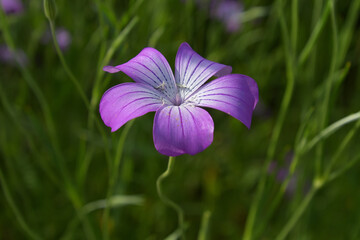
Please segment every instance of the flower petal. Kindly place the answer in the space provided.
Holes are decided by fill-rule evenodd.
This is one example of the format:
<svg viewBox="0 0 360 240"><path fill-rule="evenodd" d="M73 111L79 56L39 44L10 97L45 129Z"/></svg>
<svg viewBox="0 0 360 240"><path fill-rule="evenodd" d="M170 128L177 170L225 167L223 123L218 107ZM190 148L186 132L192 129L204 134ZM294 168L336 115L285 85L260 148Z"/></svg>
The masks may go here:
<svg viewBox="0 0 360 240"><path fill-rule="evenodd" d="M128 121L132 119L143 115L151 111L155 111L161 107L166 101L163 97L161 93L157 91L150 86L146 84L140 83L124 83L115 86L106 91L103 96L100 102L100 107L99 111L102 119L107 126L111 127L112 133L118 129Z"/></svg>
<svg viewBox="0 0 360 240"><path fill-rule="evenodd" d="M180 88L180 96L184 99L194 92L207 81L210 77L214 76L220 77L227 74L231 73L232 69L230 66L228 66L214 62L205 59L198 54L186 43L182 43L179 48L176 56L175 65L175 78L179 88Z"/></svg>
<svg viewBox="0 0 360 240"><path fill-rule="evenodd" d="M174 76L168 62L165 58L160 52L153 48L144 48L137 56L125 63L114 67L112 66L105 66L102 70L112 73L122 71L130 77L136 82L141 83L146 83L164 93L169 99L169 100L173 100L177 92L177 88L175 83Z"/></svg>
<svg viewBox="0 0 360 240"><path fill-rule="evenodd" d="M156 112L154 121L153 134L155 148L162 154L169 156L176 156L184 154L189 154L194 155L206 149L213 141L214 123L209 113L205 110L197 107L183 105L181 106L167 106L160 109Z"/></svg>
<svg viewBox="0 0 360 240"><path fill-rule="evenodd" d="M239 74L230 74L217 79L205 85L201 88L188 99L188 102L193 102L195 105L200 106L213 108L224 112L234 117L250 128L253 109L254 109L258 100L258 90L256 82L254 80L247 76Z"/></svg>

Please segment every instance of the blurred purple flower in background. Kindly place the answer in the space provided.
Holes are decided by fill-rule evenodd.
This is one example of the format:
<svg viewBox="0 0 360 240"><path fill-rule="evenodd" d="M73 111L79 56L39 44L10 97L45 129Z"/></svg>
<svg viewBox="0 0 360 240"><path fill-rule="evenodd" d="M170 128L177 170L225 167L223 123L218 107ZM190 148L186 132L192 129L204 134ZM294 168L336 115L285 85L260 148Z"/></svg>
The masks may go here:
<svg viewBox="0 0 360 240"><path fill-rule="evenodd" d="M184 154L196 154L207 148L213 142L214 123L209 113L200 107L210 107L224 112L236 118L250 129L252 113L258 101L258 88L256 82L248 76L237 74L231 74L232 68L228 66L207 60L198 54L186 43L182 43L177 53L175 63L175 77L165 57L158 50L151 48L145 48L135 57L126 63L114 67L110 66L104 67L104 71L112 73L122 71L133 79L136 83L125 83L114 86L104 93L100 103L100 114L105 124L114 132L128 121L152 111L156 111L153 127L153 138L156 149L162 154L170 156L176 156ZM213 76L217 76L218 78L206 84L204 83Z"/></svg>
<svg viewBox="0 0 360 240"><path fill-rule="evenodd" d="M5 45L0 45L0 62L3 62L11 65L15 65L18 60L18 62L20 65L25 66L28 62L27 56L26 55L23 50L18 49L14 51L12 51Z"/></svg>
<svg viewBox="0 0 360 240"><path fill-rule="evenodd" d="M56 32L56 37L60 48L62 51L66 51L69 47L71 43L72 39L70 34L69 31L64 28L60 27L61 28L56 29L55 34ZM45 44L52 42L52 38L51 33L50 31L47 31L44 35L42 39L42 42Z"/></svg>
<svg viewBox="0 0 360 240"><path fill-rule="evenodd" d="M292 197L294 194L296 190L297 186L297 181L298 181L296 173L290 177L290 178L286 188L285 193L290 197ZM284 168L284 167L279 169L276 176L276 180L280 183L284 182L290 173L288 168Z"/></svg>
<svg viewBox="0 0 360 240"><path fill-rule="evenodd" d="M64 28L60 28L56 30L56 35L59 46L61 50L65 51L70 45L72 39L70 33Z"/></svg>
<svg viewBox="0 0 360 240"><path fill-rule="evenodd" d="M215 18L221 21L225 24L227 31L231 32L235 32L239 30L241 26L241 19L243 11L243 5L240 1L232 0L216 0L218 1L213 1L211 11L211 15Z"/></svg>
<svg viewBox="0 0 360 240"><path fill-rule="evenodd" d="M254 6L244 9L243 1L239 0L182 0L182 2L192 2L194 1L198 8L207 13L210 18L220 21L225 25L227 31L231 33L237 32L241 29L243 24L247 22L255 23L259 23L261 18L268 15L269 11L268 7L260 6Z"/></svg>
<svg viewBox="0 0 360 240"><path fill-rule="evenodd" d="M267 174L268 172L269 176L270 174L275 173L275 172L277 168L277 164L274 160L273 162L271 162L268 168Z"/></svg>
<svg viewBox="0 0 360 240"><path fill-rule="evenodd" d="M283 183L287 178L290 173L289 171L294 155L295 154L291 151L286 154L285 159L285 166L283 167L278 168L276 162L271 162L268 169L268 174L270 175L275 174L276 176L276 181L279 183ZM290 178L288 183L286 189L285 193L290 197L293 196L296 190L298 181L298 178L296 173L294 173Z"/></svg>
<svg viewBox="0 0 360 240"><path fill-rule="evenodd" d="M3 9L6 14L17 14L22 12L23 10L23 5L21 1L19 0L0 0L0 3Z"/></svg>
<svg viewBox="0 0 360 240"><path fill-rule="evenodd" d="M196 0L195 2L200 9L204 9L209 10L211 18L216 19L220 21L225 25L228 32L234 32L238 31L241 27L242 23L242 16L244 9L242 2L239 0ZM186 0L182 0L182 2L186 2Z"/></svg>

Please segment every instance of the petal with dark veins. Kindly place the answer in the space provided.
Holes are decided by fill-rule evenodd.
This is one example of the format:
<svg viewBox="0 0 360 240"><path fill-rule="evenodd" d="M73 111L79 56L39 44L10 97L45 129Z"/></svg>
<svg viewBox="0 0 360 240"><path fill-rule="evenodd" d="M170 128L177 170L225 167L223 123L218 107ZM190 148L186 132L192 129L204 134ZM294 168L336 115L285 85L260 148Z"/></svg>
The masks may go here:
<svg viewBox="0 0 360 240"><path fill-rule="evenodd" d="M155 148L161 153L168 156L176 156L184 154L189 154L194 155L204 150L211 144L213 140L214 124L212 118L206 110L192 106L180 105L182 106L167 106L160 109L156 112L154 121L153 134Z"/></svg>
<svg viewBox="0 0 360 240"><path fill-rule="evenodd" d="M168 103L162 94L157 91L150 86L146 84L140 83L124 83L115 86L106 91L103 96L100 102L100 107L99 111L102 119L107 126L111 127L112 132L117 130L127 122L132 119L143 115L149 112L155 111L165 104Z"/></svg>
<svg viewBox="0 0 360 240"><path fill-rule="evenodd" d="M193 103L198 106L213 108L224 112L234 117L240 121L250 129L251 124L252 114L258 100L258 90L256 82L251 78L247 76L239 74L230 74L217 79L216 79L200 88L196 93L189 97L188 101Z"/></svg>

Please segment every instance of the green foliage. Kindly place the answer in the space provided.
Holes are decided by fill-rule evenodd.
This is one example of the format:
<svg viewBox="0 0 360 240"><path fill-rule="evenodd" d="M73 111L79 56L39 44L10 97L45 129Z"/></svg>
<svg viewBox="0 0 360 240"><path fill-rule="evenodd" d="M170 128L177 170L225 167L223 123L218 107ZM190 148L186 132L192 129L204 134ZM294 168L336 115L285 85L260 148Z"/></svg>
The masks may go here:
<svg viewBox="0 0 360 240"><path fill-rule="evenodd" d="M360 106L360 44L360 1L307 0L245 1L241 28L235 32L228 32L223 22L212 17L207 1L150 1L138 0L116 1L57 1L57 18L46 5L55 1L23 1L25 10L20 14L6 16L0 7L0 45L6 45L12 51L23 50L27 57L27 65L17 61L2 61L0 69L0 202L2 209L0 216L0 239L174 239L180 236L176 214L159 200L156 187L156 179L167 167L167 157L156 152L152 140L152 114L147 114L113 133L102 122L98 112L98 104L103 93L111 86L131 80L123 73L110 75L102 71L103 65L127 62L146 46L155 47L164 54L172 67L178 47L184 40L205 58L233 66L233 72L251 76L259 84L260 100L253 117L252 127L249 131L239 122L223 113L209 109L215 123L214 143L199 155L178 157L171 174L162 183L163 193L183 209L187 239L307 239L360 239L360 195L358 191L360 150L359 146ZM67 29L73 39L67 50L62 50L57 41L46 40L46 34L56 39L56 30L59 26ZM277 177L277 171L286 168L290 173L280 182ZM278 165L274 172L267 171L274 162ZM292 156L290 164L286 159L289 152ZM296 185L292 184L295 175Z"/></svg>

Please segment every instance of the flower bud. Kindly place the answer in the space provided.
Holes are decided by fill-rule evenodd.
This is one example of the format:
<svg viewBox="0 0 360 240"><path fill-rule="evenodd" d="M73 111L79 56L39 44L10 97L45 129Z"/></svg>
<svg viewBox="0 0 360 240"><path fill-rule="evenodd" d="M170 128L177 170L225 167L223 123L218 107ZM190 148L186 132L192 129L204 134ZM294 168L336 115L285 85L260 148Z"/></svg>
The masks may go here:
<svg viewBox="0 0 360 240"><path fill-rule="evenodd" d="M45 16L51 21L55 20L56 15L57 11L55 1L53 0L44 0L43 2L44 4L44 8Z"/></svg>

